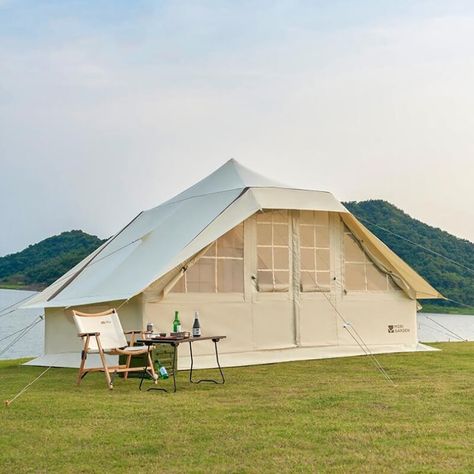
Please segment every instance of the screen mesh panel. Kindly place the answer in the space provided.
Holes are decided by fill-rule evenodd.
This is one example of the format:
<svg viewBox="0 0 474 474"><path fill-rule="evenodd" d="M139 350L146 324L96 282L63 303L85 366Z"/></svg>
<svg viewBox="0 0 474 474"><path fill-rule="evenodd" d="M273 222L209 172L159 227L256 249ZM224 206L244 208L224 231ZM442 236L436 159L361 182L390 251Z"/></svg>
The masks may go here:
<svg viewBox="0 0 474 474"><path fill-rule="evenodd" d="M171 293L243 293L243 253L244 249L243 228L243 224L240 224L222 236L215 242L210 247L203 256L185 272L172 289Z"/></svg>
<svg viewBox="0 0 474 474"><path fill-rule="evenodd" d="M330 265L329 232L329 213L320 211L300 211L299 225L300 247L300 287L303 292L328 290L330 285Z"/></svg>
<svg viewBox="0 0 474 474"><path fill-rule="evenodd" d="M257 224L257 286L259 291L289 291L290 268L289 245L289 216L288 211L282 210L269 210L258 213L256 218Z"/></svg>
<svg viewBox="0 0 474 474"><path fill-rule="evenodd" d="M399 288L393 282L391 277L379 269L370 259L354 236L346 226L344 232L344 286L346 290L353 291L395 291Z"/></svg>

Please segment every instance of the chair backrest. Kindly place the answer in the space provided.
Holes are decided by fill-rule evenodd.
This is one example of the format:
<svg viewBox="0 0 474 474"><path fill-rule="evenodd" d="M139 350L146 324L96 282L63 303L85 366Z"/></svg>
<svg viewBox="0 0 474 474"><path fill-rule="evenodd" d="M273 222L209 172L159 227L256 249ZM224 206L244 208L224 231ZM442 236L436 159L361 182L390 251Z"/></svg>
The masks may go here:
<svg viewBox="0 0 474 474"><path fill-rule="evenodd" d="M78 333L82 333L99 332L101 345L104 351L124 347L128 345L119 317L115 309L111 309L104 312L98 313L84 313L73 310L73 317ZM90 337L89 349L94 350L98 350L97 343L95 337Z"/></svg>

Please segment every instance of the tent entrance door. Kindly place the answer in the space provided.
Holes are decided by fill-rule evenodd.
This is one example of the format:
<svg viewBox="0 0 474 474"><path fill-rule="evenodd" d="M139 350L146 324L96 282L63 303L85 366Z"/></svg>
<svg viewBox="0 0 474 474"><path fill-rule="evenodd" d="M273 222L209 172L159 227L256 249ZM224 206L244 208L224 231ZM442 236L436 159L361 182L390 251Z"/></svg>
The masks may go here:
<svg viewBox="0 0 474 474"><path fill-rule="evenodd" d="M292 289L295 342L299 346L315 346L338 345L338 318L336 310L340 303L336 283L341 277L339 261L339 251L341 232L341 224L339 216L332 213L320 213L311 215L293 215L292 227L293 231L292 245L293 253L293 273Z"/></svg>
<svg viewBox="0 0 474 474"><path fill-rule="evenodd" d="M320 293L311 293L301 294L298 309L298 332L299 336L298 345L305 346L317 346L338 345L337 315L334 306L334 299L329 292L324 294Z"/></svg>
<svg viewBox="0 0 474 474"><path fill-rule="evenodd" d="M280 349L284 348L295 347L293 306L293 302L288 293L257 293L252 306L253 333L255 349Z"/></svg>

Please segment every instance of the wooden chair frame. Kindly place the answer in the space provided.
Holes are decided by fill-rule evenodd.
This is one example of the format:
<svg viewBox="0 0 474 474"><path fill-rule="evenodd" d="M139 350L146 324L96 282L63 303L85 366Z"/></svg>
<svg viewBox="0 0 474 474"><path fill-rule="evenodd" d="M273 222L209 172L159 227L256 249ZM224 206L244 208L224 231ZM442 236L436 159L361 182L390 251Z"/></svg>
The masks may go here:
<svg viewBox="0 0 474 474"><path fill-rule="evenodd" d="M113 390L113 376L123 371L125 380L128 378L128 373L138 371L143 372L147 371L151 374L156 385L158 377L155 371L151 355L152 346L143 346L143 349L139 349L131 351L126 349L134 346L136 335L139 334L143 337L143 331L138 330L124 332L124 335L130 335L130 340L128 346L109 349L104 350L101 341L100 332L82 332L77 335L83 339L83 348L81 354L81 361L77 381L78 386L84 377L90 372L104 372L108 388ZM88 353L90 353L90 344L91 338L95 338L98 353L102 363L102 367L90 368L85 367ZM126 364L122 364L111 366L107 365L105 354L118 356L123 355L127 356ZM80 317L97 317L115 314L119 316L114 308L100 313L84 313L73 310L74 315ZM147 366L130 367L131 360L133 356L144 355L145 353L147 357Z"/></svg>

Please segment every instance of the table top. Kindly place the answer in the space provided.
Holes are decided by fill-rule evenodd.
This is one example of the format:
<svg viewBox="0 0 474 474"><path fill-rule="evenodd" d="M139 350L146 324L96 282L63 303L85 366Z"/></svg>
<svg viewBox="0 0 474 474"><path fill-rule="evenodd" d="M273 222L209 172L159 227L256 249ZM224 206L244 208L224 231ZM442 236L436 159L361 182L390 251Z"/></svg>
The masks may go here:
<svg viewBox="0 0 474 474"><path fill-rule="evenodd" d="M147 345L158 344L172 344L191 343L196 341L209 340L214 340L218 341L227 337L225 336L198 336L200 337L177 338L165 337L167 338L157 337L149 339L139 339L135 342Z"/></svg>

